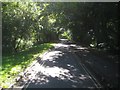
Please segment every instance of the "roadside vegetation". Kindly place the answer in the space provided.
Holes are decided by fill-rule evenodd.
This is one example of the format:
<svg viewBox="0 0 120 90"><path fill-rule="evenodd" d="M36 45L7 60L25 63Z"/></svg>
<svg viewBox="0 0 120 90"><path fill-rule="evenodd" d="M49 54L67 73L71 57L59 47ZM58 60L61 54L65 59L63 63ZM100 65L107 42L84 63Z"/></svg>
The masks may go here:
<svg viewBox="0 0 120 90"><path fill-rule="evenodd" d="M2 6L1 10L2 14L2 52L3 56L2 61L2 70L0 73L1 74L0 79L0 86L4 87L8 87L12 81L14 81L15 76L26 68L36 57L38 55L42 53L52 47L50 43L58 42L60 37L61 38L66 38L78 44L82 44L88 47L102 50L110 52L116 52L119 50L118 39L119 34L118 31L118 21L119 23L118 14L118 3L102 3L74 2L75 3L68 2L64 3L64 2L59 3L59 2L53 3L55 2L2 2Z"/></svg>
<svg viewBox="0 0 120 90"><path fill-rule="evenodd" d="M0 77L0 86L4 87L5 88L9 87L11 84L15 82L15 79L19 73L24 71L28 66L30 66L31 63L38 57L47 50L53 47L50 43L47 43L43 44L34 46L31 48L29 48L29 49L18 53L6 55L2 57L3 62L2 65L2 71L0 73L1 74Z"/></svg>

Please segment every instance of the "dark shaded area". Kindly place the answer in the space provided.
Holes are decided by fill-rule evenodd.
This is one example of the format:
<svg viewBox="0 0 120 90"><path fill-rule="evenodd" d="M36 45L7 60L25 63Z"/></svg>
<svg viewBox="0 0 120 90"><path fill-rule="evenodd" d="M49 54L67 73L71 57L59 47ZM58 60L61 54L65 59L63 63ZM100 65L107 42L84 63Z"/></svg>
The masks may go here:
<svg viewBox="0 0 120 90"><path fill-rule="evenodd" d="M51 3L48 9L49 11L50 9L52 14L53 12L61 14L59 18L58 16L57 19L59 22L56 22L57 25L62 25L60 26L66 29L70 29L72 34L72 40L78 43L79 44L85 44L83 45L94 47L98 49L103 49L108 50L112 52L114 51L114 52L119 49L118 40L119 33L118 28L119 19L117 18L119 17L118 10L118 2L78 2L80 3L76 2L72 3L69 2L65 3ZM50 7L54 7L52 11ZM61 11L62 12L62 16L61 13ZM63 18L61 19L60 17L61 17ZM62 22L60 21L61 20L62 20ZM62 8L59 8L60 7Z"/></svg>
<svg viewBox="0 0 120 90"><path fill-rule="evenodd" d="M87 46L96 47L94 48L100 49L104 49L109 51L110 52L115 52L116 54L116 49L117 51L119 47L118 42L118 35L119 37L118 28L118 20L119 22L118 15L118 3L99 3L95 2L97 3L78 3L76 4L78 8L75 8L78 10L69 12L68 13L70 16L73 12L74 13L72 17L71 15L70 21L71 21L74 23L71 25L70 26L72 30L73 40L80 44L85 44ZM90 45L91 44L93 45ZM117 52L118 54L118 51Z"/></svg>
<svg viewBox="0 0 120 90"><path fill-rule="evenodd" d="M79 49L73 48L75 49L75 53L79 56L80 60L88 69L99 81L103 86L103 87L108 88L119 88L119 77L120 79L119 72L119 66L118 55L111 55L107 53L107 55L104 51L104 53L99 51L96 51L92 49L86 48L88 49L81 50L83 49ZM105 55L102 55L103 54Z"/></svg>

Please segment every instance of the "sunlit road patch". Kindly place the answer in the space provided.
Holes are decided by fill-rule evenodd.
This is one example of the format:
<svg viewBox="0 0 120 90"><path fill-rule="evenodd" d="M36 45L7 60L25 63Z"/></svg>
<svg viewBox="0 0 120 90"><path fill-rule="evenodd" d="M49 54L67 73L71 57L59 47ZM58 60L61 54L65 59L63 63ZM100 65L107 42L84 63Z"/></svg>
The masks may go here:
<svg viewBox="0 0 120 90"><path fill-rule="evenodd" d="M83 68L82 66L78 64L76 59L79 59L71 52L69 52L68 47L71 47L68 45L59 44L57 45L56 45L54 50L51 51L45 55L44 55L42 59L37 62L28 72L28 75L24 78L27 78L27 84L23 87L26 88L58 88L93 88L97 87L93 80L92 79L89 75Z"/></svg>

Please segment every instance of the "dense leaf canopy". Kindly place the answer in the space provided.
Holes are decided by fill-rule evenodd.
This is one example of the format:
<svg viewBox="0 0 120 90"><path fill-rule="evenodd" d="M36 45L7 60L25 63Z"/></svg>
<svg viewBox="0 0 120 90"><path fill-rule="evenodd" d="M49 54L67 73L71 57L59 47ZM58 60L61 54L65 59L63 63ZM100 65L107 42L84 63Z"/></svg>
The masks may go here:
<svg viewBox="0 0 120 90"><path fill-rule="evenodd" d="M3 52L16 52L21 51L33 46L34 44L38 44L46 42L51 42L56 41L60 38L58 37L64 36L69 39L81 44L85 44L85 45L102 49L103 48L117 50L118 48L118 20L118 3L100 3L76 2L72 3L68 2L64 3L63 2L59 3L60 2L52 3L30 2L3 2L2 5L2 19L3 47Z"/></svg>

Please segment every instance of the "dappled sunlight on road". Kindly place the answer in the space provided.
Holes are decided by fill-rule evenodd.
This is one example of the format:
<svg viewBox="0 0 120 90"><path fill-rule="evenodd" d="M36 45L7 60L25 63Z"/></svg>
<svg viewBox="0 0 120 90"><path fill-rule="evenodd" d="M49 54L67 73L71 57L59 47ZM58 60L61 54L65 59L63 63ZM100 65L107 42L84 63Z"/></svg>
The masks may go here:
<svg viewBox="0 0 120 90"><path fill-rule="evenodd" d="M60 48L65 47L66 48L70 46L65 44L59 43L57 44L51 44L55 46L55 48Z"/></svg>
<svg viewBox="0 0 120 90"><path fill-rule="evenodd" d="M70 47L70 45L59 44L55 44L56 48L43 56L31 69L31 70L28 71L26 75L27 81L29 84L25 87L32 88L59 88L61 87L66 88L70 88L70 87L74 88L78 87L85 88L94 88L95 86L93 82L92 83L91 78L81 67L80 69L77 63L74 59L75 59L74 55L70 52L68 51L67 53L67 48ZM71 44L71 48L72 47L76 47L75 45Z"/></svg>
<svg viewBox="0 0 120 90"><path fill-rule="evenodd" d="M50 51L52 52L48 52L50 53L48 54L44 57L42 58L43 62L45 60L49 60L47 59L51 60L55 58L55 57L62 56L62 54L65 54L63 52L59 51ZM53 56L54 56L54 57L53 58Z"/></svg>
<svg viewBox="0 0 120 90"><path fill-rule="evenodd" d="M60 43L56 44L52 44L57 50L58 48L64 50L69 50L70 53L72 49L72 52L81 51L90 52L87 47L80 46L75 44L69 44Z"/></svg>
<svg viewBox="0 0 120 90"><path fill-rule="evenodd" d="M69 76L69 71L69 70L62 68L60 68L55 66L53 67L41 67L41 73L42 73L47 76L56 77L61 77L61 79L64 79L60 76L63 75ZM67 73L68 75L66 75Z"/></svg>
<svg viewBox="0 0 120 90"><path fill-rule="evenodd" d="M80 68L80 67L75 59L77 59L72 52L71 53L69 49L72 47L77 47L77 46L73 44L67 45L59 43L55 45L55 49L47 53L40 59L38 57L38 62L34 65L32 67L26 74L23 81L29 83L23 87L32 88L64 88L78 88L76 87L85 88L92 88L96 87L91 78L84 70L85 69Z"/></svg>

